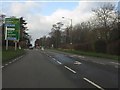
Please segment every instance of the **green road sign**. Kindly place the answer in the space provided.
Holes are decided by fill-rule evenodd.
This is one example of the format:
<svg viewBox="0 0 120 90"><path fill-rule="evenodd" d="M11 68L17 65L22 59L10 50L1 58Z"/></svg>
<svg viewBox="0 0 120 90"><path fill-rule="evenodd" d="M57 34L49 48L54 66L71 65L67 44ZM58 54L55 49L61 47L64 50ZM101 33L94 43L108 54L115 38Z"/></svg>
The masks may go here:
<svg viewBox="0 0 120 90"><path fill-rule="evenodd" d="M6 29L5 36L5 40L19 40L20 36L20 19L16 18L5 18L5 25Z"/></svg>

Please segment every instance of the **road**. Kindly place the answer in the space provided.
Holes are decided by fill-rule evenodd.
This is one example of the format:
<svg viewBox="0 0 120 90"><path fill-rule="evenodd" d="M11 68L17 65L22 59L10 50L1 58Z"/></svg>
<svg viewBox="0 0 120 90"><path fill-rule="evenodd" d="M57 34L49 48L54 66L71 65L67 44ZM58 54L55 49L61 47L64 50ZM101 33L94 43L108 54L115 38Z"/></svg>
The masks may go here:
<svg viewBox="0 0 120 90"><path fill-rule="evenodd" d="M92 59L88 57L82 56L78 56L70 54L60 52L56 51L47 50L43 51L35 49L33 50L26 50L27 53L24 55L16 59L15 59L8 63L3 65L2 68L2 87L5 88L97 88L101 90L104 90L108 88L118 88L118 69L119 63L112 61L107 62L107 60L105 60L101 59L101 61L96 58Z"/></svg>

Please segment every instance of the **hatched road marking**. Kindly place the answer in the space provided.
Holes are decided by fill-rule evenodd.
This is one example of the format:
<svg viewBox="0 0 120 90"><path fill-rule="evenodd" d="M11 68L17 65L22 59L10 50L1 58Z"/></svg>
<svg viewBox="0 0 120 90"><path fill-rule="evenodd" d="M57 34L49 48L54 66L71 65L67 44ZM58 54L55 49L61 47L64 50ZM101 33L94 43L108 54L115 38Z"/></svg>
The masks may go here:
<svg viewBox="0 0 120 90"><path fill-rule="evenodd" d="M76 61L73 63L78 65L83 63L80 63L82 62L77 61Z"/></svg>

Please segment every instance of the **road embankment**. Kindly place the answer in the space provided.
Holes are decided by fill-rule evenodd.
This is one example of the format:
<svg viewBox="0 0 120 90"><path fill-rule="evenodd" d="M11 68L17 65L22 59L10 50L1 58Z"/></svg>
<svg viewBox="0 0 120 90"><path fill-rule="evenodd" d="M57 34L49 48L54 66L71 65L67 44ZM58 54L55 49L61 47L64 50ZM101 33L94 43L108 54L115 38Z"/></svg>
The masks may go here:
<svg viewBox="0 0 120 90"><path fill-rule="evenodd" d="M19 49L15 51L14 49L6 50L3 49L2 52L2 63L5 63L9 61L22 55L25 54L25 50L21 49Z"/></svg>

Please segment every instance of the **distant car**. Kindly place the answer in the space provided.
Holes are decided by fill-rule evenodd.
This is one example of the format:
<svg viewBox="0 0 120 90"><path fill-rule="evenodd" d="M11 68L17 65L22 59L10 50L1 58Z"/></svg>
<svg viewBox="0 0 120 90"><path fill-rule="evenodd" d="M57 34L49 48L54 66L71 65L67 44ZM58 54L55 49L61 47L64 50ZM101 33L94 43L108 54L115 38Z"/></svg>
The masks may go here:
<svg viewBox="0 0 120 90"><path fill-rule="evenodd" d="M42 50L44 50L43 46L41 49Z"/></svg>
<svg viewBox="0 0 120 90"><path fill-rule="evenodd" d="M31 47L30 45L29 49L33 49L32 45Z"/></svg>

